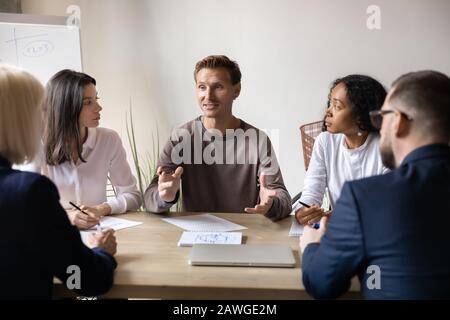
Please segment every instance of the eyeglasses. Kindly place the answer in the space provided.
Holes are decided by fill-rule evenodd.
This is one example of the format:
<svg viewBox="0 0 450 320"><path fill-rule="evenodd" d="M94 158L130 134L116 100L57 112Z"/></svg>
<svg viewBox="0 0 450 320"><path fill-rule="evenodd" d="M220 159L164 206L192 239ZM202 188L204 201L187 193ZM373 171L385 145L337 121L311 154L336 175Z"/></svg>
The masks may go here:
<svg viewBox="0 0 450 320"><path fill-rule="evenodd" d="M397 112L408 120L410 121L414 120L410 116L400 111L396 110L376 110L374 111L370 111L369 114L372 126L373 125L377 130L381 129L383 118L384 115Z"/></svg>

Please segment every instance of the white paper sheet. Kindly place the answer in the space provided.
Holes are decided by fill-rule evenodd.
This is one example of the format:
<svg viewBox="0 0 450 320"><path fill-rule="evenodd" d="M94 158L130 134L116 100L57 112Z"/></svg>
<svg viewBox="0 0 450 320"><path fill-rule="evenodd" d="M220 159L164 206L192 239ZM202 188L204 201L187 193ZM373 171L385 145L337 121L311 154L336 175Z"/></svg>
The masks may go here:
<svg viewBox="0 0 450 320"><path fill-rule="evenodd" d="M100 221L101 228L104 229L110 228L116 230L116 231L122 229L136 226L142 224L142 222L137 222L120 218L105 216L107 217L103 217ZM96 227L92 227L94 228L88 230L96 230Z"/></svg>
<svg viewBox="0 0 450 320"><path fill-rule="evenodd" d="M246 227L236 224L221 218L215 216L210 214L201 214L199 215L186 216L171 218L163 218L162 220L175 225L183 229L188 231L209 232L224 232L240 230L247 229Z"/></svg>
<svg viewBox="0 0 450 320"><path fill-rule="evenodd" d="M115 230L115 231L127 228L136 226L142 224L142 222L137 222L120 218L113 217L107 216L108 217L103 217L100 221L101 228L103 229L107 229L109 228ZM91 233L98 231L96 226L92 228L87 230L80 231L81 237L84 243L87 244L88 235Z"/></svg>
<svg viewBox="0 0 450 320"><path fill-rule="evenodd" d="M184 231L177 245L183 247L191 246L194 244L233 244L237 245L242 243L242 232L198 232Z"/></svg>
<svg viewBox="0 0 450 320"><path fill-rule="evenodd" d="M292 220L292 224L289 232L289 236L299 236L303 234L303 231L304 227L300 224L299 224L295 218L293 219Z"/></svg>

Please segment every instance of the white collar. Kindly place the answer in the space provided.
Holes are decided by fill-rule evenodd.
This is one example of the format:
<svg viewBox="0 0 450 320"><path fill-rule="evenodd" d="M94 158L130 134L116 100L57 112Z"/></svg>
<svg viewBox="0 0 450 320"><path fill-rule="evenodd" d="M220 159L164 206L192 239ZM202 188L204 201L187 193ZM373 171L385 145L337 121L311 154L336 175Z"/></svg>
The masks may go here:
<svg viewBox="0 0 450 320"><path fill-rule="evenodd" d="M346 144L345 140L345 136L346 135L342 134L342 138L341 143L343 147L344 150L351 153L359 152L365 149L369 145L370 139L371 141L374 135L373 133L369 133L364 143L360 146L356 148L351 149L350 150Z"/></svg>

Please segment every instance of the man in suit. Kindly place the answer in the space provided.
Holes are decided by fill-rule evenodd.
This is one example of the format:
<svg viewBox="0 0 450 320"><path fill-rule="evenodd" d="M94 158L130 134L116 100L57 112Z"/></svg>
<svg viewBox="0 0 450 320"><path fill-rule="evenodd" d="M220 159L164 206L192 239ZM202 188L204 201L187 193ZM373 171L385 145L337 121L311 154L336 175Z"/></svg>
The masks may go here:
<svg viewBox="0 0 450 320"><path fill-rule="evenodd" d="M386 174L345 183L332 217L321 219L319 230L307 226L299 242L302 255L303 284L312 297L326 299L335 298L348 291L352 276L359 276L363 297L370 299L417 299L450 298L450 239L447 234L450 223L448 199L450 193L450 80L446 75L433 71L421 71L404 75L395 81L380 111L371 112L372 123L381 128L380 149L384 165L395 170Z"/></svg>

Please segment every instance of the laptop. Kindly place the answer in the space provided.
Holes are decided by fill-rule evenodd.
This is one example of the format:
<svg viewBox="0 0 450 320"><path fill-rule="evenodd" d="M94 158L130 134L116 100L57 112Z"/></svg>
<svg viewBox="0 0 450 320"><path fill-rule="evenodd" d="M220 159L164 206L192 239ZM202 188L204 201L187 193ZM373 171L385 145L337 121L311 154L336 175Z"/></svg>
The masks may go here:
<svg viewBox="0 0 450 320"><path fill-rule="evenodd" d="M269 244L265 245L257 244L240 245L218 244L194 244L189 259L189 264L196 266L244 266L267 267L295 267L295 259L289 245L281 245Z"/></svg>

